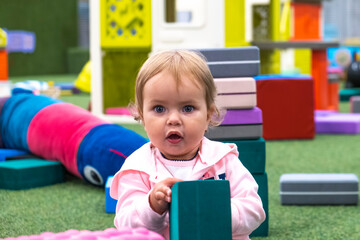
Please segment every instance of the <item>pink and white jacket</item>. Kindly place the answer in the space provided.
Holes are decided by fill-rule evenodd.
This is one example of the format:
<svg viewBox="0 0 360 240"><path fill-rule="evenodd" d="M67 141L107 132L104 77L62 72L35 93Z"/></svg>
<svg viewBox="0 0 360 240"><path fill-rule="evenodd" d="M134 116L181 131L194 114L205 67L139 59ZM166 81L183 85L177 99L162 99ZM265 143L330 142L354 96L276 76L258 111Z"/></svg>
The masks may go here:
<svg viewBox="0 0 360 240"><path fill-rule="evenodd" d="M121 169L117 173L114 177L110 190L111 197L118 200L114 223L117 228L126 227L143 227L161 234L167 239L169 239L169 217L167 212L161 215L153 211L149 204L149 195L153 186L158 182L169 177L173 177L164 164L163 158L160 152L151 143L147 143L137 150L127 158ZM243 166L238 158L237 146L234 144L228 144L212 141L204 137L199 152L196 157L196 161L191 179L183 179L186 180L194 180L214 178L215 180L225 178L230 184L231 199L232 231L233 239L249 239L249 234L259 226L265 219L265 214L260 197L257 193L258 187L257 183L247 169ZM180 166L185 161L179 161Z"/></svg>

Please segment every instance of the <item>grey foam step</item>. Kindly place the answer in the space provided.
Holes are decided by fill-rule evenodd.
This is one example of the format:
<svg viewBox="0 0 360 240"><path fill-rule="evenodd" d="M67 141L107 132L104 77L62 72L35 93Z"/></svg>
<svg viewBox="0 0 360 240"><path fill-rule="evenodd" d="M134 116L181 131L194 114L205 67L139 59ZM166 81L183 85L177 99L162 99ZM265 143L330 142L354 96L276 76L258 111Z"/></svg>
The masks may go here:
<svg viewBox="0 0 360 240"><path fill-rule="evenodd" d="M214 78L239 77L253 77L259 75L260 71L260 58L259 47L236 47L222 48L200 49L195 49L201 52L207 60L208 65L212 74Z"/></svg>
<svg viewBox="0 0 360 240"><path fill-rule="evenodd" d="M284 205L356 205L358 202L358 179L355 174L339 173L315 173L311 174L303 173L294 173L290 174L283 174L280 178L280 191L281 203Z"/></svg>
<svg viewBox="0 0 360 240"><path fill-rule="evenodd" d="M221 125L216 127L210 128L208 130L205 134L206 137L213 140L229 140L234 139L238 140L243 139L258 139L262 137L262 124L250 124L248 125Z"/></svg>

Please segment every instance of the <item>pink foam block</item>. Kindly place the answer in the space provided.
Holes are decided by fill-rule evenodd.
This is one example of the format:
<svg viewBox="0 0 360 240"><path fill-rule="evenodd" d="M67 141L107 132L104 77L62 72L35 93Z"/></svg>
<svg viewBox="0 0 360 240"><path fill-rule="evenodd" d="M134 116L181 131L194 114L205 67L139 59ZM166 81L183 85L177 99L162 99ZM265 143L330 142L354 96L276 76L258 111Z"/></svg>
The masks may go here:
<svg viewBox="0 0 360 240"><path fill-rule="evenodd" d="M162 236L154 232L148 230L144 228L123 228L121 229L109 228L102 231L95 231L83 230L81 231L72 229L64 232L56 233L49 232L45 232L39 235L21 236L13 238L5 238L2 240L103 240L107 239L114 240L165 240Z"/></svg>
<svg viewBox="0 0 360 240"><path fill-rule="evenodd" d="M218 94L216 100L217 104L222 108L229 109L247 109L252 108L256 106L256 82L254 78L246 77L240 78L216 78L214 79Z"/></svg>
<svg viewBox="0 0 360 240"><path fill-rule="evenodd" d="M78 149L81 142L88 132L94 127L107 122L93 115L88 111L77 106L67 103L57 103L48 106L39 111L34 117L31 122L28 129L27 140L31 152L46 159L59 161L63 163L67 170L68 170L77 176L81 177L78 171L76 162Z"/></svg>

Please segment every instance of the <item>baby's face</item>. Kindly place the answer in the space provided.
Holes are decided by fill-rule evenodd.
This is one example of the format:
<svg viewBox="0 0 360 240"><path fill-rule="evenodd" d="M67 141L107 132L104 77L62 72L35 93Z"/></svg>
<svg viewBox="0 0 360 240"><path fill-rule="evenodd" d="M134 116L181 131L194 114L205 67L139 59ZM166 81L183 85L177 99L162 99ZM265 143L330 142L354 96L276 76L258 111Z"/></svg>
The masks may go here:
<svg viewBox="0 0 360 240"><path fill-rule="evenodd" d="M143 88L143 123L148 136L150 140L160 151L167 159L190 159L195 155L210 121L210 117L212 113L208 111L206 102L204 89L200 88L196 85L186 76L182 76L181 83L177 88L174 77L169 72L161 72L150 79Z"/></svg>

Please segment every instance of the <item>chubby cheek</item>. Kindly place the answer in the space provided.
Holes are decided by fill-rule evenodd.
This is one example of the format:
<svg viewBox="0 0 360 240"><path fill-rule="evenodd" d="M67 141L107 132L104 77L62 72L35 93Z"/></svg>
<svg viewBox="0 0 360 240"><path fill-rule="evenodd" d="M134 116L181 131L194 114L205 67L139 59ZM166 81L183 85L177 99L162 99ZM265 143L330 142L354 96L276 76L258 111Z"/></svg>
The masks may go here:
<svg viewBox="0 0 360 240"><path fill-rule="evenodd" d="M163 133L164 126L158 121L145 121L143 122L144 126L144 129L146 132L148 136L148 137L152 142L161 136Z"/></svg>

